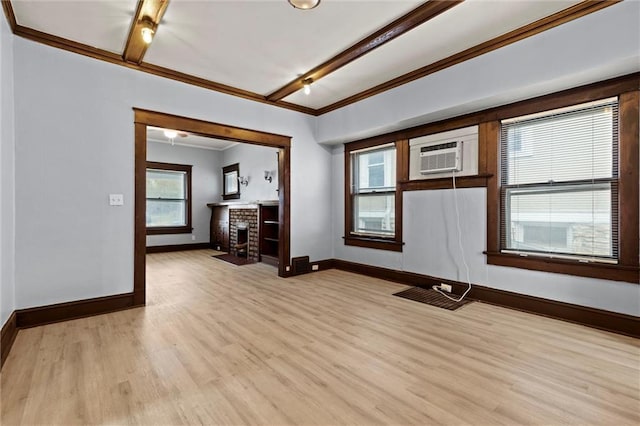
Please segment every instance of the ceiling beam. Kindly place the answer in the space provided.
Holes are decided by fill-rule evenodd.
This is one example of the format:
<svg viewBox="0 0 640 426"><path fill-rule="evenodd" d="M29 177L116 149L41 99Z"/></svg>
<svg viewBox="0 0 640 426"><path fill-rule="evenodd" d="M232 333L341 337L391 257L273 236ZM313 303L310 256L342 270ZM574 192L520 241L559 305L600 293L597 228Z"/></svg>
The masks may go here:
<svg viewBox="0 0 640 426"><path fill-rule="evenodd" d="M316 115L322 115L394 88L400 86L484 54L548 30L555 27L616 4L623 0L584 0L584 1L534 22L450 56L353 95L316 110Z"/></svg>
<svg viewBox="0 0 640 426"><path fill-rule="evenodd" d="M127 62L131 62L137 64L141 64L149 44L144 42L142 37L143 19L147 19L153 27L154 32L156 32L168 5L169 0L138 0L137 6L130 29L122 57Z"/></svg>
<svg viewBox="0 0 640 426"><path fill-rule="evenodd" d="M302 81L311 78L314 82L379 47L437 16L449 9L463 2L465 0L431 0L426 2L389 24L356 43L327 61L309 71L265 97L270 101L278 101L301 89L303 85Z"/></svg>

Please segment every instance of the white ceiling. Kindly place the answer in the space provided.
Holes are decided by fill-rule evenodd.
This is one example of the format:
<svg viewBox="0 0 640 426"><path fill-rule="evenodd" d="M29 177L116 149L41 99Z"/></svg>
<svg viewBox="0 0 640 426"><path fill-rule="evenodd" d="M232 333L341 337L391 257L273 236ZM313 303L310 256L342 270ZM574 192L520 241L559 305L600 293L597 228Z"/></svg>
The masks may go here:
<svg viewBox="0 0 640 426"><path fill-rule="evenodd" d="M580 0L528 1L517 0L505 1L466 0L466 1L375 50L367 55L330 74L313 84L313 91L311 95L306 95L300 90L283 100L313 108L320 108L388 81L407 73L450 56L576 4Z"/></svg>
<svg viewBox="0 0 640 426"><path fill-rule="evenodd" d="M186 132L182 132L172 141L163 134L165 129L149 126L147 128L147 140L150 141L177 145L198 148L220 151L227 149L238 144L238 142L216 139L197 135Z"/></svg>
<svg viewBox="0 0 640 426"><path fill-rule="evenodd" d="M171 0L153 41L143 61L262 95L267 95L418 6L423 1L395 0L378 1L360 0L325 0L315 9L306 12L294 9L284 0ZM285 101L315 109L323 107L449 56L576 4L578 0L468 0L314 83L309 96L299 91L287 97ZM79 0L71 1L49 0L12 0L17 24L115 53L122 54L137 2L133 0Z"/></svg>
<svg viewBox="0 0 640 426"><path fill-rule="evenodd" d="M137 4L137 0L112 0L106 1L84 0L65 1L51 0L11 0L17 23L23 26L99 48L114 53L122 54Z"/></svg>
<svg viewBox="0 0 640 426"><path fill-rule="evenodd" d="M335 55L366 36L413 9L422 2L401 0L364 2L360 1L325 1L313 11L303 11L292 8L286 0L264 1L216 1L196 2L185 0L172 0L168 7L154 41L145 55L145 62L158 65L261 94L268 94Z"/></svg>

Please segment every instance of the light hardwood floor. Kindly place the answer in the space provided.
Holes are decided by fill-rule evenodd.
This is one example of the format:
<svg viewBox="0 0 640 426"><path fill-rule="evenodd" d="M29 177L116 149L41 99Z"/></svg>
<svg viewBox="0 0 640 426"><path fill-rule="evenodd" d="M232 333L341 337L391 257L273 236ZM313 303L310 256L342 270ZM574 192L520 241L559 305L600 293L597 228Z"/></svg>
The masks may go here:
<svg viewBox="0 0 640 426"><path fill-rule="evenodd" d="M325 271L288 279L279 279L274 268L261 264L237 267L212 258L209 250L148 255L147 307L24 330L20 332L1 374L1 424L262 424L266 425L403 424L594 424L615 425L640 423L640 347L635 339L476 302L452 312L390 296L406 286L335 270Z"/></svg>

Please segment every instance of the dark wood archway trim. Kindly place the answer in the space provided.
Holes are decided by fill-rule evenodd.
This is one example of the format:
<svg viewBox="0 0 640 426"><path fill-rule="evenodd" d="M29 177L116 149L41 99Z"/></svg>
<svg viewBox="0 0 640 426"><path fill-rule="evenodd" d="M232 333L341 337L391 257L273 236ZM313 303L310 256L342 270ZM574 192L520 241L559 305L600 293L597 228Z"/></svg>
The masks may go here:
<svg viewBox="0 0 640 426"><path fill-rule="evenodd" d="M290 274L285 268L290 265L290 155L291 137L216 123L148 110L133 108L135 117L134 121L135 129L135 196L134 253L134 305L145 305L146 231L146 170L147 126L152 126L190 132L209 137L248 143L279 148L278 170L279 176L279 188L280 236L278 275L284 277Z"/></svg>

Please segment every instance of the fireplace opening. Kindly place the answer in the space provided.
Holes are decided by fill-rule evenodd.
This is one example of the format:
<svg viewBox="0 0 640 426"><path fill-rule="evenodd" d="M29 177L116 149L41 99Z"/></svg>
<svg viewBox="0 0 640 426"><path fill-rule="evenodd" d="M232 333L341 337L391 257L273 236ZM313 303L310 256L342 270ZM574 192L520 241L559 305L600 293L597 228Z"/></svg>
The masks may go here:
<svg viewBox="0 0 640 426"><path fill-rule="evenodd" d="M236 256L246 258L248 257L248 230L247 226L243 227L238 226L236 233Z"/></svg>

